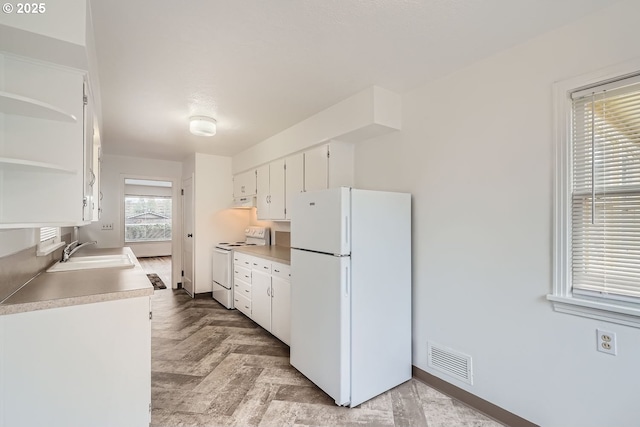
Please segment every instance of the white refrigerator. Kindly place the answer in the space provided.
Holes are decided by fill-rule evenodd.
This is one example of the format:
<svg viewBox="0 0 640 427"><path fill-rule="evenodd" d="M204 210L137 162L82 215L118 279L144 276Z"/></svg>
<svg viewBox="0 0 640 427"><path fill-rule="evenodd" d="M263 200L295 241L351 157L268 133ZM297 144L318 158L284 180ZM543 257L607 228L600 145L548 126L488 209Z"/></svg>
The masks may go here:
<svg viewBox="0 0 640 427"><path fill-rule="evenodd" d="M291 335L290 357L291 364L334 399L337 405L354 407L410 379L412 371L411 346L411 194L341 188L301 193L293 199L291 223Z"/></svg>

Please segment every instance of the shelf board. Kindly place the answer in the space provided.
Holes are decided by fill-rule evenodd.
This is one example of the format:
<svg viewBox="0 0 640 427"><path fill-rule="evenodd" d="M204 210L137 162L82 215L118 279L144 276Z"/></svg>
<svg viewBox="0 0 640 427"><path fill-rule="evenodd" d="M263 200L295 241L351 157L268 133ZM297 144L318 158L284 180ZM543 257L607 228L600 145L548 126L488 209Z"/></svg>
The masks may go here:
<svg viewBox="0 0 640 427"><path fill-rule="evenodd" d="M53 227L63 227L82 226L90 224L90 221L72 222L20 222L22 223L14 222L2 222L2 219L0 217L0 229L19 229L30 228Z"/></svg>
<svg viewBox="0 0 640 427"><path fill-rule="evenodd" d="M78 170L63 167L55 164L12 158L0 157L0 171L37 171L55 173L72 174L76 174Z"/></svg>
<svg viewBox="0 0 640 427"><path fill-rule="evenodd" d="M76 123L78 119L73 115L68 113L52 105L42 102L38 100L11 93L0 91L0 112L8 114L26 116L63 122Z"/></svg>

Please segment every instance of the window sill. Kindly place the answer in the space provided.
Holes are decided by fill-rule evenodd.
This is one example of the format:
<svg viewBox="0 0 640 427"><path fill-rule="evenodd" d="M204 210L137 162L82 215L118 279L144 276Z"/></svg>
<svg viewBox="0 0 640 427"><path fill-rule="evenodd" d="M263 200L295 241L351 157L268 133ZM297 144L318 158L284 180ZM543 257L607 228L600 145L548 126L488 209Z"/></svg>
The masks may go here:
<svg viewBox="0 0 640 427"><path fill-rule="evenodd" d="M41 247L39 245L36 252L36 256L40 257L41 256L45 256L66 245L66 243L64 242L58 242L60 243L56 243Z"/></svg>
<svg viewBox="0 0 640 427"><path fill-rule="evenodd" d="M633 327L640 328L640 309L627 305L581 299L574 297L570 297L551 295L547 295L547 299L551 301L554 311L599 320Z"/></svg>

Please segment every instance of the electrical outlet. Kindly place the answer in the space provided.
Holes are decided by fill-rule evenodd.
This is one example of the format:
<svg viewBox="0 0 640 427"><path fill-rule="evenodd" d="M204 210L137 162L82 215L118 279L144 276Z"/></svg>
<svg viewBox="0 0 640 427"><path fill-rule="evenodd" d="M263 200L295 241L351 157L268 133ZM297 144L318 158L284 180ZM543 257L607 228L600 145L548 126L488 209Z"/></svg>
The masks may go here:
<svg viewBox="0 0 640 427"><path fill-rule="evenodd" d="M112 223L103 223L101 227L102 230L105 231L111 231L113 230L114 224Z"/></svg>
<svg viewBox="0 0 640 427"><path fill-rule="evenodd" d="M597 350L601 352L613 355L617 355L616 334L612 332L599 329L597 329Z"/></svg>

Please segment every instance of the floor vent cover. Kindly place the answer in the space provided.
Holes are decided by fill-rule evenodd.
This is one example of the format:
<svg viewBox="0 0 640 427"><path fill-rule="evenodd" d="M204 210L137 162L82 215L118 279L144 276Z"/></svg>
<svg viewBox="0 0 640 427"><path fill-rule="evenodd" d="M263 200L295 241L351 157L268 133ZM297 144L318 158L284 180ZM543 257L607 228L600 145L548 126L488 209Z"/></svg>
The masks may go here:
<svg viewBox="0 0 640 427"><path fill-rule="evenodd" d="M471 356L466 355L435 343L428 342L428 366L442 372L454 377L468 384L473 384L472 365L472 361Z"/></svg>

